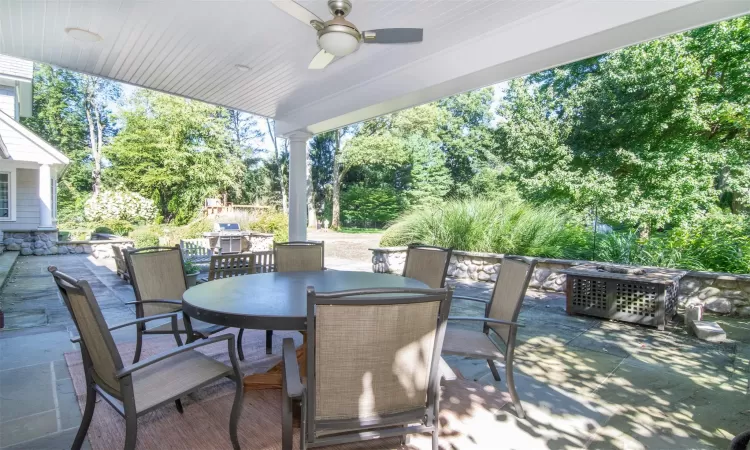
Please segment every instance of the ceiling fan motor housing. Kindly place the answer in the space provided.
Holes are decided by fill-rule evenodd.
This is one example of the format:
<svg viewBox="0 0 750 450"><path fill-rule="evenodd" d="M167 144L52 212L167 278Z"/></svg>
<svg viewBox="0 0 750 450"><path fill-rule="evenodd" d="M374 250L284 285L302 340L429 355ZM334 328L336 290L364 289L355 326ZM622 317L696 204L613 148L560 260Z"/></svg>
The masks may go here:
<svg viewBox="0 0 750 450"><path fill-rule="evenodd" d="M347 16L350 12L352 8L352 3L348 0L328 0L328 6L330 11L334 16L339 17L343 17Z"/></svg>

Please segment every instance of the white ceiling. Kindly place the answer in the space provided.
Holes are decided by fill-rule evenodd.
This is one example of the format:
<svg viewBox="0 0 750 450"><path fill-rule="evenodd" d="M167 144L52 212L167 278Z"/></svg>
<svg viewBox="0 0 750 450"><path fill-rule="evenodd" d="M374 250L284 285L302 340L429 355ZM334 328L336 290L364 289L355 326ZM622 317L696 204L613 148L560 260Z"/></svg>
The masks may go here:
<svg viewBox="0 0 750 450"><path fill-rule="evenodd" d="M152 0L48 1L0 0L0 53L43 62L278 119L281 134L297 130L318 132L598 53L733 16L750 13L750 0L354 0L349 20L362 29L400 27L424 27L424 43L413 45L363 45L359 51L317 72L305 68L317 50L314 30L286 15L267 0ZM84 45L64 34L65 27L84 28L102 35L102 42ZM325 0L299 2L324 19L328 16ZM234 67L239 63L252 69L243 73Z"/></svg>

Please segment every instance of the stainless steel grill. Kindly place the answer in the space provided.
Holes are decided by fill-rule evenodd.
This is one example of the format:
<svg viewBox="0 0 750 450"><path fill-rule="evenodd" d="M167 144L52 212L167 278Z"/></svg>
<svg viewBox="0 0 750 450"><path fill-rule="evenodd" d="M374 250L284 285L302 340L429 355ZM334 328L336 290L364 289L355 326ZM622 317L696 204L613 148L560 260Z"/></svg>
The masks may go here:
<svg viewBox="0 0 750 450"><path fill-rule="evenodd" d="M242 253L243 241L245 236L248 236L252 233L248 231L242 231L238 223L215 223L214 225L213 232L205 233L204 236L210 238L218 238L214 246L223 254Z"/></svg>

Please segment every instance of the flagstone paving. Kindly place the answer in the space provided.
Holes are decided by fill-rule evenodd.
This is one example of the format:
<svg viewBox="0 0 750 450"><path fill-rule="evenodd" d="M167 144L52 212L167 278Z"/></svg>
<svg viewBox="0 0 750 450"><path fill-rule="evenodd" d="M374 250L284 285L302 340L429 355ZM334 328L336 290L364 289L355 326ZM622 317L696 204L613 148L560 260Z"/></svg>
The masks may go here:
<svg viewBox="0 0 750 450"><path fill-rule="evenodd" d="M672 326L665 331L580 316L567 316L564 298L560 294L529 291L522 307L516 357L516 383L528 418L519 421L511 407L496 414L498 448L524 449L545 448L637 449L726 448L731 437L750 427L750 403L748 375L750 371L750 319L718 318L731 341L720 344L705 343L688 336L682 327ZM90 281L108 323L114 324L134 317L134 309L124 303L134 299L132 289L115 275L111 263L80 255L19 258L0 294L0 305L5 312L6 329L0 332L0 449L69 448L81 417L62 354L76 349L69 341L72 323L45 268L56 264L63 272ZM446 356L446 360L465 377L504 387L504 382L495 383L485 361ZM493 286L485 283L453 282L457 294L488 298ZM351 261L338 255L326 259L326 265L333 270L370 270L367 261ZM477 303L455 300L451 315L478 315L483 312ZM119 343L134 340L134 328L117 330L115 337ZM280 342L275 342L274 352L278 355Z"/></svg>

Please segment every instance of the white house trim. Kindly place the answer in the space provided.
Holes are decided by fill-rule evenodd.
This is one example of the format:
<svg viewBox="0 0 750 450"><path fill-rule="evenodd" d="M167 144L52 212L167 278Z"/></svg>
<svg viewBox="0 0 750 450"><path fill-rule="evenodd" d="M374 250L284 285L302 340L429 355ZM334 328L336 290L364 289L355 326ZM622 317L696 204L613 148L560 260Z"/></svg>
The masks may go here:
<svg viewBox="0 0 750 450"><path fill-rule="evenodd" d="M0 158L5 159L9 159L10 155L4 142L2 139L2 136L0 136Z"/></svg>
<svg viewBox="0 0 750 450"><path fill-rule="evenodd" d="M56 164L60 164L65 165L69 164L69 159L63 154L29 129L17 122L12 118L0 110L0 122L2 122L33 143L39 148L48 154L53 160L49 163Z"/></svg>
<svg viewBox="0 0 750 450"><path fill-rule="evenodd" d="M0 222L16 222L16 208L17 198L16 191L17 193L16 179L17 175L15 166L6 167L4 166L0 169L0 173L9 173L9 190L8 194L10 210L9 213L9 217L5 218L0 217Z"/></svg>

